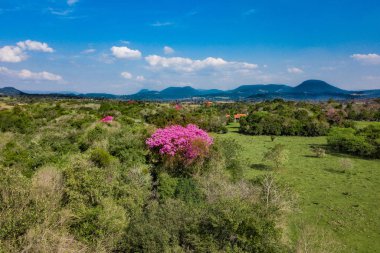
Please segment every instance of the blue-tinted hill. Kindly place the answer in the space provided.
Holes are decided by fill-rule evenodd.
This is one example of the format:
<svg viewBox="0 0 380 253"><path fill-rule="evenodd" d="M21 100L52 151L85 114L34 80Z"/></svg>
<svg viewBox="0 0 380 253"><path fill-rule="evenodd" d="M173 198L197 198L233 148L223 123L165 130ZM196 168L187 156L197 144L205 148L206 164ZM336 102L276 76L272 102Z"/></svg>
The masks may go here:
<svg viewBox="0 0 380 253"><path fill-rule="evenodd" d="M180 87L169 87L160 91L141 89L138 93L130 95L116 95L104 93L69 94L47 94L42 96L65 96L85 98L111 99L134 100L156 100L154 101L164 100L168 101L173 100L207 99L208 100L260 100L280 98L290 100L327 100L331 98L340 100L361 98L360 99L380 97L380 90L372 90L352 91L344 90L320 80L307 80L297 86L293 87L283 84L271 84L243 85L231 90L205 89L196 89L190 86ZM30 95L11 87L0 88L0 94L13 96L14 95Z"/></svg>

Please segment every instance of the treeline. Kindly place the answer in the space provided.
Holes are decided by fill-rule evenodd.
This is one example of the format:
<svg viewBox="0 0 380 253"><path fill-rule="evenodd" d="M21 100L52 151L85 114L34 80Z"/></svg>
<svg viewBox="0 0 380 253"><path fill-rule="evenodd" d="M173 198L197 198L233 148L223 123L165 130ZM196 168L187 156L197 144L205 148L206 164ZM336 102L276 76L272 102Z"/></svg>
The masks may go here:
<svg viewBox="0 0 380 253"><path fill-rule="evenodd" d="M355 155L372 158L380 158L380 125L370 125L362 129L344 128L334 128L330 131L327 139L328 141L328 145L334 150L338 152L342 152L350 154Z"/></svg>
<svg viewBox="0 0 380 253"><path fill-rule="evenodd" d="M240 132L245 134L258 135L278 135L301 136L319 136L326 135L331 127L354 127L353 120L364 119L374 121L380 120L380 104L375 101L368 104L363 104L347 103L349 104L331 102L327 103L286 102L282 100L273 100L275 101L258 103L251 106L248 116L240 119Z"/></svg>

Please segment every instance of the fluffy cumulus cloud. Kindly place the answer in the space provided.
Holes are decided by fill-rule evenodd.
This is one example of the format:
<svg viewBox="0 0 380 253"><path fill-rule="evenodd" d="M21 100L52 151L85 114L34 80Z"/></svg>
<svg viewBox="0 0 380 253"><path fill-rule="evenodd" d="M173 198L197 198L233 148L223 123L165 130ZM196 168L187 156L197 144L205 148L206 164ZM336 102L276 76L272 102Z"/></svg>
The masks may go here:
<svg viewBox="0 0 380 253"><path fill-rule="evenodd" d="M369 53L371 54L354 54L350 56L352 58L364 64L380 64L380 55L373 53Z"/></svg>
<svg viewBox="0 0 380 253"><path fill-rule="evenodd" d="M140 75L139 75L134 78L134 76L129 72L125 71L121 73L121 76L126 79L131 80L137 81L140 82L146 81L145 80L144 76Z"/></svg>
<svg viewBox="0 0 380 253"><path fill-rule="evenodd" d="M25 69L19 71L15 70L11 70L5 67L0 67L0 74L1 74L26 80L37 80L56 81L60 81L64 79L59 75L54 74L46 71L38 72L33 72L29 70Z"/></svg>
<svg viewBox="0 0 380 253"><path fill-rule="evenodd" d="M168 69L180 72L193 72L208 69L212 69L216 70L220 69L227 70L231 70L254 69L258 67L258 65L244 62L239 62L227 61L221 58L208 57L202 60L194 60L189 58L177 57L163 57L156 55L152 55L145 57L146 61L152 69Z"/></svg>
<svg viewBox="0 0 380 253"><path fill-rule="evenodd" d="M47 53L51 53L55 51L46 43L35 41L30 40L26 40L26 41L19 42L18 41L17 46L23 50L38 51Z"/></svg>
<svg viewBox="0 0 380 253"><path fill-rule="evenodd" d="M27 59L27 56L21 48L14 46L5 46L1 48L0 49L0 62L6 62L15 63L23 61Z"/></svg>
<svg viewBox="0 0 380 253"><path fill-rule="evenodd" d="M173 54L174 53L174 49L168 46L164 46L163 50L165 54Z"/></svg>
<svg viewBox="0 0 380 253"><path fill-rule="evenodd" d="M132 79L133 77L134 76L130 73L125 71L126 72L122 72L121 75L123 77L126 79Z"/></svg>
<svg viewBox="0 0 380 253"><path fill-rule="evenodd" d="M16 46L5 46L1 48L0 49L0 62L6 62L15 63L23 61L27 59L28 57L26 51L38 51L47 53L51 53L54 52L53 48L49 47L50 46L46 43L35 41L29 40L25 40L27 41L22 41L18 42Z"/></svg>
<svg viewBox="0 0 380 253"><path fill-rule="evenodd" d="M290 67L287 69L288 73L295 74L302 74L304 71L302 69L295 67Z"/></svg>
<svg viewBox="0 0 380 253"><path fill-rule="evenodd" d="M112 53L116 58L125 59L137 59L141 58L142 53L138 50L134 50L129 48L125 46L121 47L114 46L110 49Z"/></svg>

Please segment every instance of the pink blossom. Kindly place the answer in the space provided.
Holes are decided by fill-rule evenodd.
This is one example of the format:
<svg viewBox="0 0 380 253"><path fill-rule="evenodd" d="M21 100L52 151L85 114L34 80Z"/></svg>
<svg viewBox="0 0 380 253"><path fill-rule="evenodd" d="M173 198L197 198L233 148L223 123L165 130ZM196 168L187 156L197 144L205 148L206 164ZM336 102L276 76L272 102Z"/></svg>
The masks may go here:
<svg viewBox="0 0 380 253"><path fill-rule="evenodd" d="M203 130L192 124L190 124L185 127L178 125L169 126L165 128L159 129L149 138L146 141L146 143L150 149L157 150L159 154L173 156L178 155L185 158L190 159L194 159L201 155L202 151L202 146L207 148L213 143L213 139Z"/></svg>
<svg viewBox="0 0 380 253"><path fill-rule="evenodd" d="M113 116L108 116L104 117L102 120L101 118L101 122L103 122L108 123L113 121Z"/></svg>

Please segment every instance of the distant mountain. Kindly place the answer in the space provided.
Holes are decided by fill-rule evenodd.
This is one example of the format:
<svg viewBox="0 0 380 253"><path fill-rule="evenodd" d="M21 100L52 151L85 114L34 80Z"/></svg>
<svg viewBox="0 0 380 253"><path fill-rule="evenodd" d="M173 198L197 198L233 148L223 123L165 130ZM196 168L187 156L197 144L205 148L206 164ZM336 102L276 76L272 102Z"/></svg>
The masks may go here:
<svg viewBox="0 0 380 253"><path fill-rule="evenodd" d="M159 93L160 95L161 96L165 98L181 98L197 96L201 94L201 91L193 88L189 86L184 86L186 87L169 87L163 90Z"/></svg>
<svg viewBox="0 0 380 253"><path fill-rule="evenodd" d="M291 91L292 87L282 84L268 84L266 85L262 84L258 84L256 85L243 85L238 87L238 88L224 92L224 94L220 94L220 96L226 96L232 99L244 99L251 96L261 94L277 94L286 92Z"/></svg>
<svg viewBox="0 0 380 253"><path fill-rule="evenodd" d="M154 91L145 89L141 90L137 94L122 96L127 99L146 100L172 100L192 98L218 94L225 91L214 89L206 90L196 89L189 86L183 87L169 87L161 91Z"/></svg>
<svg viewBox="0 0 380 253"><path fill-rule="evenodd" d="M112 99L117 99L121 97L122 96L112 94L104 93L87 93L83 94L78 94L77 96L81 97L90 98L95 98Z"/></svg>
<svg viewBox="0 0 380 253"><path fill-rule="evenodd" d="M30 94L42 94L40 95L47 94L54 94L71 95L77 95L81 94L79 92L71 91L56 91L40 90L21 90L25 93Z"/></svg>
<svg viewBox="0 0 380 253"><path fill-rule="evenodd" d="M290 92L295 93L343 93L347 93L347 91L341 89L320 80L307 80L290 90Z"/></svg>
<svg viewBox="0 0 380 253"><path fill-rule="evenodd" d="M380 97L380 93L378 90L360 91L350 91L344 90L320 80L307 80L295 87L293 87L283 84L271 84L243 85L231 90L224 91L220 90L203 90L195 89L189 86L183 87L170 87L160 91L142 90L136 94L123 96L128 99L145 100L167 100L190 99L198 99L200 98L212 100L260 100L280 98L291 100L327 100L331 98L342 100L347 99Z"/></svg>
<svg viewBox="0 0 380 253"><path fill-rule="evenodd" d="M19 90L12 87L3 87L5 88L0 88L0 94L10 96L15 96L23 95L27 94Z"/></svg>
<svg viewBox="0 0 380 253"><path fill-rule="evenodd" d="M117 95L105 93L89 93L81 94L73 92L68 93L36 94L28 94L11 87L5 87L0 89L0 94L12 96L19 95L45 97L80 98L103 99L137 100L158 101L163 100L167 101L176 100L197 100L201 99L208 100L265 100L279 98L290 100L327 100L331 98L339 100L373 98L380 97L380 89L374 90L349 91L338 88L321 80L307 80L295 87L293 87L283 84L273 84L243 85L231 90L205 89L196 89L190 86L180 87L169 87L160 91L143 89L136 93L131 95Z"/></svg>

